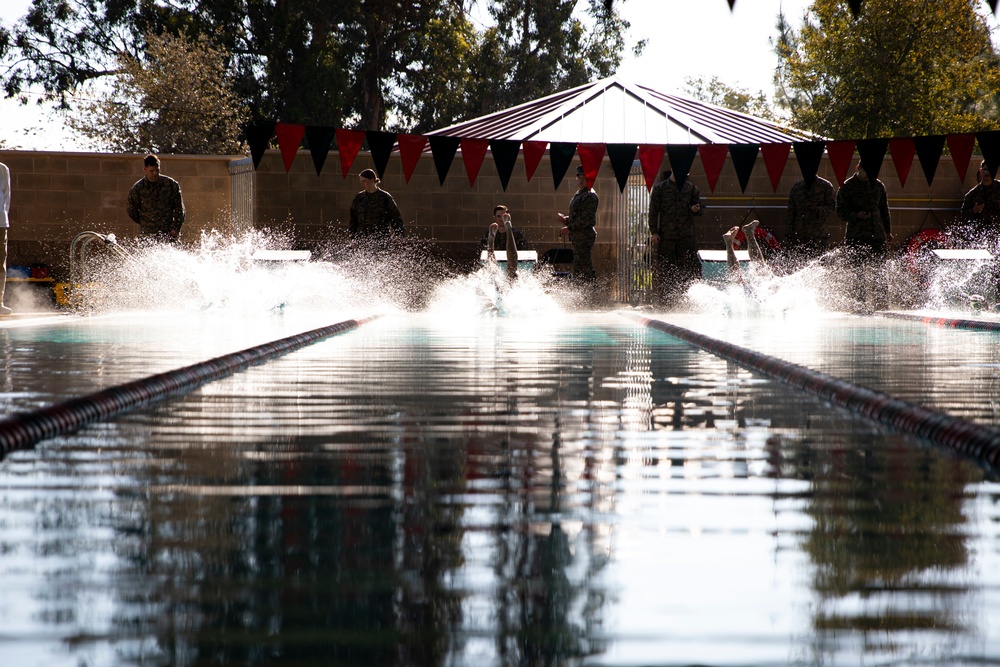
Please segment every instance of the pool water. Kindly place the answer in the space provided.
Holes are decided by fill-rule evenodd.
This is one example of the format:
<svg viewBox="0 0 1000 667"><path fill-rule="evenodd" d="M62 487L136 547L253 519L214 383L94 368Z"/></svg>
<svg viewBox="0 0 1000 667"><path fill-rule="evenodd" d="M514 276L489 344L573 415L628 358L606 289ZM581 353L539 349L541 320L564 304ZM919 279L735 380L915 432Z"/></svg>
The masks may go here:
<svg viewBox="0 0 1000 667"><path fill-rule="evenodd" d="M391 315L177 398L5 457L0 470L0 665L586 665L993 664L1000 662L1000 491L994 475L975 464L733 365L614 313L535 312L529 317L445 317L432 312ZM997 425L997 334L939 329L918 323L836 315L767 317L661 314L665 320L983 423ZM244 323L197 318L85 318L39 328L0 330L6 412L20 411L339 320L297 319L288 312Z"/></svg>

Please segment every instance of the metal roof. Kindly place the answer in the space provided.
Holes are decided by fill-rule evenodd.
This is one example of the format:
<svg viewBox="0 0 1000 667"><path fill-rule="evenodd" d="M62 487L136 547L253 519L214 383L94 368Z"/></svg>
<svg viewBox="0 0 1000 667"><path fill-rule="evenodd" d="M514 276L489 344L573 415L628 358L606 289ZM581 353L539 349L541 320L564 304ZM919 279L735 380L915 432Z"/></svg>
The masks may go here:
<svg viewBox="0 0 1000 667"><path fill-rule="evenodd" d="M614 76L427 133L435 135L471 138L580 143L689 144L714 143L775 143L817 140L821 137L738 112L681 96L659 92L650 87L625 82Z"/></svg>

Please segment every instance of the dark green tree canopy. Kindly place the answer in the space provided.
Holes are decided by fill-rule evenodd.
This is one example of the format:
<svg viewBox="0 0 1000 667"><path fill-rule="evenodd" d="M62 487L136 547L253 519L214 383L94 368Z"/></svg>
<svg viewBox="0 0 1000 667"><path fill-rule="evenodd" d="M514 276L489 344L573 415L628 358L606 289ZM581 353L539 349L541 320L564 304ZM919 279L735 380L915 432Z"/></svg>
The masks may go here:
<svg viewBox="0 0 1000 667"><path fill-rule="evenodd" d="M779 16L775 48L780 61L776 76L779 102L789 109L795 126L834 138L866 138L953 133L980 130L997 126L996 96L1000 83L1000 61L990 39L990 30L979 0L865 0L861 14L856 19L846 3L836 0L815 0L806 12L801 30L792 30L783 16Z"/></svg>
<svg viewBox="0 0 1000 667"><path fill-rule="evenodd" d="M227 57L226 72L238 99L252 116L307 124L421 131L450 124L467 116L506 107L611 74L620 62L628 26L608 2L588 0L582 16L575 15L576 0L480 0L496 25L484 29L470 20L471 0L174 0L34 0L27 15L13 26L0 26L0 79L6 95L28 99L28 91L71 105L71 96L86 82L121 75L121 63L146 56L146 35L170 35L194 41L207 39Z"/></svg>

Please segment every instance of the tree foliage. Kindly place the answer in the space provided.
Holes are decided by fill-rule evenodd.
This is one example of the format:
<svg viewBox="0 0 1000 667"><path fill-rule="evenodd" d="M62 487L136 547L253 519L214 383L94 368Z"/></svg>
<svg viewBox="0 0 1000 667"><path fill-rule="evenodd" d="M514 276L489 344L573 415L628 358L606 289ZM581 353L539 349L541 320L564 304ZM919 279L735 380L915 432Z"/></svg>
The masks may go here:
<svg viewBox="0 0 1000 667"><path fill-rule="evenodd" d="M307 124L420 131L448 125L470 115L499 109L611 74L620 62L627 26L611 3L588 0L580 15L575 10L577 0L481 0L497 25L480 29L468 16L474 0L175 0L168 2L125 0L33 0L28 14L12 28L0 28L0 80L7 95L28 99L28 90L71 107L74 96L86 82L107 80L124 74L123 63L143 62L148 56L147 35L183 36L193 44L206 37L226 55L225 68L234 91L253 116Z"/></svg>
<svg viewBox="0 0 1000 667"><path fill-rule="evenodd" d="M701 77L686 77L685 82L685 92L693 98L712 104L767 120L777 121L778 119L765 93L761 90L754 93L743 87L733 87L721 81L716 75L707 80Z"/></svg>
<svg viewBox="0 0 1000 667"><path fill-rule="evenodd" d="M992 45L989 27L977 0L866 0L859 18L854 18L847 4L838 0L813 0L798 31L791 29L784 16L779 16L774 47L780 62L775 78L779 100L790 112L795 126L834 138L865 138L937 134L978 130L997 126L996 92L1000 86L1000 60Z"/></svg>
<svg viewBox="0 0 1000 667"><path fill-rule="evenodd" d="M119 56L118 73L110 87L67 114L67 124L100 149L116 152L150 152L212 154L241 153L240 127L248 118L248 112L235 95L225 70L226 54L202 38L196 42L164 34L147 36L145 57L141 59L124 53Z"/></svg>

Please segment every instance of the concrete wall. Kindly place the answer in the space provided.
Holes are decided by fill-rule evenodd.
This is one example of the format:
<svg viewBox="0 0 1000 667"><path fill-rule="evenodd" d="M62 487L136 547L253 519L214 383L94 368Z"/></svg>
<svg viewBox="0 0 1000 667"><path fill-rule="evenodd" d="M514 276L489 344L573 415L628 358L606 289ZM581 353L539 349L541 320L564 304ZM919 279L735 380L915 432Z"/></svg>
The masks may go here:
<svg viewBox="0 0 1000 667"><path fill-rule="evenodd" d="M122 241L136 237L138 228L125 215L125 199L130 186L142 176L141 155L0 151L0 160L11 169L13 190L8 264L48 264L56 275L67 276L69 245L75 234L87 230L116 234ZM382 186L396 198L412 239L422 239L433 252L471 264L479 240L486 233L495 203L504 203L537 251L560 246L558 212L565 212L575 189L574 162L558 189L554 189L549 160L544 157L530 182L519 159L505 193L490 157L484 161L475 184L471 188L461 157L457 156L443 185L439 181L430 155L424 155L407 183L398 156L391 157ZM359 189L357 173L373 165L370 155L362 151L344 179L337 152L331 152L319 177L307 150L301 150L287 175L279 151L267 151L254 175L256 225L291 239L293 247L319 249L342 242L347 232L350 202ZM709 190L699 158L693 164L691 177L700 187L707 206L698 224L699 243L706 248L721 248L720 235L754 208L753 215L780 237L783 232L783 212L789 189L800 176L792 154L776 193L772 188L761 157L743 194L730 161L725 165L714 193ZM965 180L960 180L950 156L942 156L932 188L928 188L918 161L914 160L905 188L901 185L888 155L879 178L887 185L896 241L901 242L918 229L950 222L958 212L963 194L974 185L979 158L972 159ZM162 155L163 172L181 182L188 214L181 240L196 244L204 230L232 233L230 164L237 156L178 156ZM619 191L609 163L605 161L595 187L601 199L595 260L599 271L610 274L614 265L614 223ZM837 184L829 163L824 159L819 174ZM833 217L834 239L843 239L843 225Z"/></svg>

